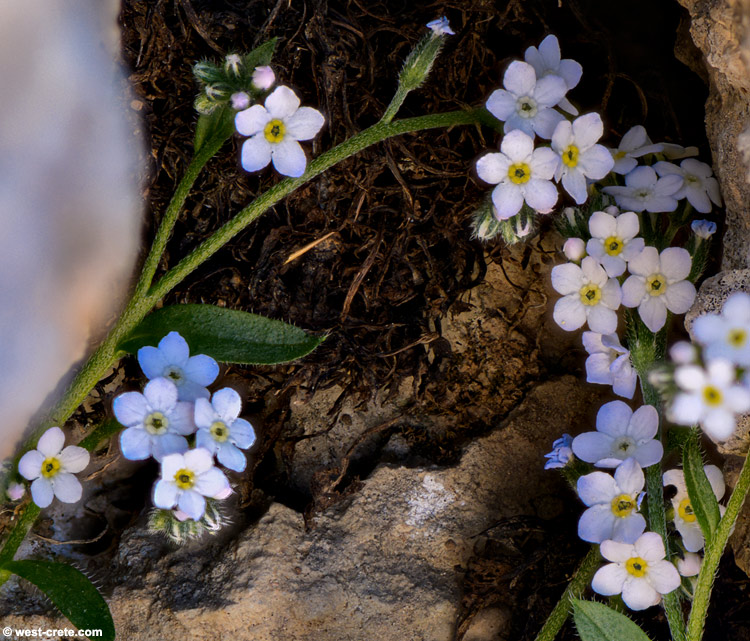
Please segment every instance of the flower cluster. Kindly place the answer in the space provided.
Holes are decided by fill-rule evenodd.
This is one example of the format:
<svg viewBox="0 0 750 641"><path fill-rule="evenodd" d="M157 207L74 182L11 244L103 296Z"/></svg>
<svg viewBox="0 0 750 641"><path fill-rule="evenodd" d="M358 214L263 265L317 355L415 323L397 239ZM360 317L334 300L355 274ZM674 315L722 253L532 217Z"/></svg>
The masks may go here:
<svg viewBox="0 0 750 641"><path fill-rule="evenodd" d="M247 58L232 52L226 56L222 64L216 64L207 60L196 63L193 68L193 73L201 88L199 95L195 99L194 107L199 113L207 115L212 113L218 108L225 105L236 111L246 109L256 100L272 87L275 82L275 74L269 66L253 66Z"/></svg>
<svg viewBox="0 0 750 641"><path fill-rule="evenodd" d="M503 77L503 88L495 90L488 98L485 108L504 124L504 137L500 145L500 152L486 154L477 161L477 174L484 181L495 186L491 195L494 216L500 221L513 219L527 211L542 215L551 212L558 200L557 181L579 205L587 200L587 182L601 180L613 169L614 161L607 149L598 143L603 134L603 123L598 113L585 114L570 122L562 112L578 117L578 111L565 95L580 82L583 67L575 61L561 58L559 43L555 36L549 35L537 47L528 47L524 59L511 62ZM550 146L535 146L535 137L550 141ZM523 220L520 227L532 230L534 222ZM476 233L477 237L489 238L488 234Z"/></svg>
<svg viewBox="0 0 750 641"><path fill-rule="evenodd" d="M150 379L142 392L126 392L113 399L113 409L116 419L127 428L120 434L120 446L124 457L133 460L142 460L152 457L161 463L161 476L155 485L153 495L154 505L167 511L176 507L175 516L180 522L189 519L197 522L205 517L207 500L227 498L231 492L228 479L214 464L214 455L221 465L236 472L245 471L246 460L242 450L250 448L256 439L251 423L241 418L241 398L232 388L223 388L211 395L207 389L219 374L218 363L206 355L191 356L187 342L176 332L171 332L159 342L158 347L146 346L138 351L138 360L145 375ZM196 448L189 449L192 441Z"/></svg>
<svg viewBox="0 0 750 641"><path fill-rule="evenodd" d="M693 322L692 331L695 347L685 343L678 343L669 351L675 366L668 377L669 387L673 393L668 412L669 419L678 424L687 425L699 424L705 433L714 441L722 442L730 438L735 432L737 415L750 411L750 379L746 374L750 361L750 295L743 292L733 293L726 301L720 313L710 313L699 317Z"/></svg>

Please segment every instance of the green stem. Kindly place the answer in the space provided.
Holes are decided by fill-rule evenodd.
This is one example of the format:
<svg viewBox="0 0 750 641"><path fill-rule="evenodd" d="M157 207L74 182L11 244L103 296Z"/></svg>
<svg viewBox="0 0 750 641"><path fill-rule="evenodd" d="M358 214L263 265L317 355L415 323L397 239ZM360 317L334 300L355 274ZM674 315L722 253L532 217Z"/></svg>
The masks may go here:
<svg viewBox="0 0 750 641"><path fill-rule="evenodd" d="M657 438L663 440L661 421L661 399L659 393L648 381L648 374L654 363L663 358L666 344L665 332L660 332L652 337L650 346L647 340L641 339L632 347L631 352L642 352L634 354L633 362L639 376L644 403L654 406L659 416L660 422ZM660 465L656 464L645 468L648 521L650 529L660 535L664 543L667 559L671 559L663 495L662 469ZM685 641L685 625L678 590L663 596L663 605L669 625L673 641ZM643 337L645 327L639 327L637 331ZM634 322L641 323L640 319L634 319Z"/></svg>
<svg viewBox="0 0 750 641"><path fill-rule="evenodd" d="M231 135L224 135L220 133L209 140L202 146L190 163L173 196L164 214L144 263L140 277L135 289L134 298L144 295L150 286L176 222L191 188L204 166L219 150Z"/></svg>
<svg viewBox="0 0 750 641"><path fill-rule="evenodd" d="M380 123L358 134L312 161L303 177L285 179L264 193L221 228L166 274L146 293L162 254L151 248L135 290L129 302L108 335L83 366L60 399L21 449L22 453L34 447L42 433L52 425L63 425L107 372L123 354L118 348L119 343L148 313L162 297L233 237L282 198L317 175L341 161L371 145L394 136L425 129L465 124L481 124L490 118L485 110L458 111L406 119L392 123ZM206 143L189 167L170 204L155 237L154 246L163 250L189 190L200 170L227 138L218 136ZM40 511L32 504L14 527L0 552L0 559L11 560ZM20 453L13 462L16 469ZM92 448L98 439L90 439Z"/></svg>
<svg viewBox="0 0 750 641"><path fill-rule="evenodd" d="M487 112L483 109L467 111L457 111L405 119L390 123L381 122L361 132L311 161L303 175L297 178L286 178L270 188L235 216L200 245L155 283L150 292L153 297L160 299L165 295L189 274L214 254L226 243L271 207L300 186L334 165L372 145L398 135L432 128L449 127L455 125L478 124L487 121Z"/></svg>
<svg viewBox="0 0 750 641"><path fill-rule="evenodd" d="M594 545L589 551L582 561L560 599L534 641L553 641L569 615L571 598L578 597L585 589L601 563L601 558L598 545Z"/></svg>
<svg viewBox="0 0 750 641"><path fill-rule="evenodd" d="M736 520L743 505L750 486L750 457L746 457L743 467L727 506L726 512L720 521L713 539L706 544L704 558L696 584L692 606L687 627L687 641L698 641L702 639L714 578L722 555Z"/></svg>

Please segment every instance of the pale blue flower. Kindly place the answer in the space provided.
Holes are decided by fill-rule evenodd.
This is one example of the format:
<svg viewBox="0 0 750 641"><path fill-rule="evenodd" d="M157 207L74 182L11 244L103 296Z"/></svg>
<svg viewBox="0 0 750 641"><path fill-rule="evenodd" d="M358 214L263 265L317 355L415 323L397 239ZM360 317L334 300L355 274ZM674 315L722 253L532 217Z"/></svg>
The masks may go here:
<svg viewBox="0 0 750 641"><path fill-rule="evenodd" d="M219 367L215 360L209 356L201 354L190 357L189 346L183 337L177 332L172 331L160 341L158 347L148 346L138 349L138 360L146 377L152 379L161 377L169 379L176 385L178 392L178 401L193 401L197 398L208 398L210 394L206 387L214 382L219 372Z"/></svg>
<svg viewBox="0 0 750 641"><path fill-rule="evenodd" d="M573 440L572 447L574 453L581 460L592 463L599 467L615 468L631 457L637 461L641 467L647 467L659 462L663 455L663 447L660 441L655 439L658 429L659 418L656 409L650 405L642 406L634 412L623 402L618 400L604 404L598 412L596 422L596 431L580 434Z"/></svg>
<svg viewBox="0 0 750 641"><path fill-rule="evenodd" d="M578 527L579 538L592 543L599 543L608 539L625 543L634 543L646 528L645 518L637 512L639 495L642 491L645 483L645 478L641 467L634 458L629 458L618 466L614 473L614 478L605 472L596 472L580 477L577 484L577 491L583 503L589 507L582 515Z"/></svg>
<svg viewBox="0 0 750 641"><path fill-rule="evenodd" d="M573 457L573 452L571 448L572 441L572 437L566 433L560 438L553 442L553 450L549 453L543 456L549 460L545 464L544 469L554 469L564 467Z"/></svg>
<svg viewBox="0 0 750 641"><path fill-rule="evenodd" d="M178 391L174 383L165 378L156 378L146 385L143 394L136 392L127 392L115 398L113 402L113 411L118 421L127 428L120 434L120 445L124 457L131 460L143 460L152 456L159 461L169 454L185 452L189 447L185 436L191 434L195 431L193 416L193 404L188 402L178 402Z"/></svg>
<svg viewBox="0 0 750 641"><path fill-rule="evenodd" d="M444 16L441 17L426 24L427 27L432 30L435 35L455 35L455 33L450 27L448 19Z"/></svg>
<svg viewBox="0 0 750 641"><path fill-rule="evenodd" d="M250 448L255 440L255 433L250 423L242 418L238 418L241 411L241 400L239 394L231 388L224 388L215 393L210 402L206 399L198 399L195 404L195 423L198 428L196 436L196 445L216 455L219 462L226 467L241 473L246 467L246 458L241 450Z"/></svg>
<svg viewBox="0 0 750 641"><path fill-rule="evenodd" d="M691 223L691 228L695 235L703 240L710 238L717 231L717 227L716 223L706 220L696 220Z"/></svg>

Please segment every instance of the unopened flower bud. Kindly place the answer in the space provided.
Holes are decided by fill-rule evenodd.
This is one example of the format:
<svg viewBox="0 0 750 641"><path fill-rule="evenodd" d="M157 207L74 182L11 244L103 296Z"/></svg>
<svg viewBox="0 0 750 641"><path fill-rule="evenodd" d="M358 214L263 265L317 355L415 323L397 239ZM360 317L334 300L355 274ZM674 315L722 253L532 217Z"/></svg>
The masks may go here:
<svg viewBox="0 0 750 641"><path fill-rule="evenodd" d="M194 108L201 114L207 115L213 112L216 108L218 104L210 99L208 97L205 93L200 93L196 98L194 102Z"/></svg>
<svg viewBox="0 0 750 641"><path fill-rule="evenodd" d="M576 223L576 209L573 207L566 207L562 210L563 216L564 214L571 226L575 227Z"/></svg>
<svg viewBox="0 0 750 641"><path fill-rule="evenodd" d="M709 239L717 230L717 226L716 223L706 220L694 220L691 225L691 229L698 238L705 240Z"/></svg>
<svg viewBox="0 0 750 641"><path fill-rule="evenodd" d="M258 90L264 91L269 89L275 83L275 75L270 66L260 66L255 68L252 75L252 86Z"/></svg>
<svg viewBox="0 0 750 641"><path fill-rule="evenodd" d="M198 61L193 67L193 73L198 80L205 84L213 83L219 81L222 77L222 71L214 63L207 61Z"/></svg>
<svg viewBox="0 0 750 641"><path fill-rule="evenodd" d="M7 494L11 501L16 501L22 499L25 494L26 490L25 486L20 483L15 482L10 484L7 490Z"/></svg>
<svg viewBox="0 0 750 641"><path fill-rule="evenodd" d="M532 221L528 219L524 221L521 221L520 217L516 217L514 224L514 229L515 233L519 239L528 236L533 230L533 226Z"/></svg>
<svg viewBox="0 0 750 641"><path fill-rule="evenodd" d="M240 77L242 71L243 63L241 56L237 54L230 54L225 57L224 69L227 74L236 77Z"/></svg>
<svg viewBox="0 0 750 641"><path fill-rule="evenodd" d="M473 215L472 224L472 238L476 238L482 241L487 242L496 237L501 231L501 226L494 213L494 207L489 202L485 202Z"/></svg>
<svg viewBox="0 0 750 641"><path fill-rule="evenodd" d="M236 111L242 111L246 109L250 106L251 102L251 98L247 93L243 92L237 92L232 94L230 99L232 108Z"/></svg>
<svg viewBox="0 0 750 641"><path fill-rule="evenodd" d="M604 212L614 217L616 217L620 215L620 211L618 207L614 205L610 205L604 208Z"/></svg>
<svg viewBox="0 0 750 641"><path fill-rule="evenodd" d="M586 247L585 243L581 238L571 237L563 244L563 253L570 261L577 262L581 260L586 254Z"/></svg>
<svg viewBox="0 0 750 641"><path fill-rule="evenodd" d="M206 96L211 100L215 102L220 102L228 99L231 93L231 88L223 84L216 83L207 85L206 84L205 91Z"/></svg>

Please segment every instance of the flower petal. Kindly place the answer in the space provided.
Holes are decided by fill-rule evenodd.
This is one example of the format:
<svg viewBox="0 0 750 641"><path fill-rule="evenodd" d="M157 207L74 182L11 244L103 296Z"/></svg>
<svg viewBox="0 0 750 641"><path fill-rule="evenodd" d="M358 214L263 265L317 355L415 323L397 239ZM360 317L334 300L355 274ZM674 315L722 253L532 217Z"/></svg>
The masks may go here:
<svg viewBox="0 0 750 641"><path fill-rule="evenodd" d="M621 593L625 581L629 575L627 571L622 565L615 563L611 563L604 566L597 571L593 577L591 586L594 591L601 595L608 596L616 595Z"/></svg>
<svg viewBox="0 0 750 641"><path fill-rule="evenodd" d="M660 299L664 297L650 297L644 299L638 307L639 314L644 323L649 330L655 333L659 331L664 325L666 321L667 309L665 302Z"/></svg>
<svg viewBox="0 0 750 641"><path fill-rule="evenodd" d="M516 130L510 132L504 136L500 148L502 153L506 155L512 162L527 162L530 158L534 150L533 138L520 130Z"/></svg>
<svg viewBox="0 0 750 641"><path fill-rule="evenodd" d="M643 488L645 483L645 477L642 469L634 458L628 458L615 470L614 479L621 492L632 495L639 493Z"/></svg>
<svg viewBox="0 0 750 641"><path fill-rule="evenodd" d="M519 97L528 96L532 96L536 83L536 74L533 67L526 62L518 61L512 61L504 75L503 86L509 91Z"/></svg>
<svg viewBox="0 0 750 641"><path fill-rule="evenodd" d="M616 235L618 231L618 219L602 211L598 211L593 213L589 221L589 229L592 236L601 239Z"/></svg>
<svg viewBox="0 0 750 641"><path fill-rule="evenodd" d="M33 501L38 507L43 508L48 507L51 503L54 497L52 485L49 479L39 476L31 485L31 492Z"/></svg>
<svg viewBox="0 0 750 641"><path fill-rule="evenodd" d="M519 212L523 204L523 195L519 187L509 182L499 184L493 189L492 196L492 201L497 211L497 215L500 220L504 220L512 217Z"/></svg>
<svg viewBox="0 0 750 641"><path fill-rule="evenodd" d="M185 339L177 331L171 331L159 342L159 350L163 353L168 364L175 365L181 367L185 365L189 357L189 347Z"/></svg>
<svg viewBox="0 0 750 641"><path fill-rule="evenodd" d="M32 450L25 453L21 458L18 464L18 470L21 475L28 480L33 480L41 476L41 467L45 458L43 454L36 450Z"/></svg>
<svg viewBox="0 0 750 641"><path fill-rule="evenodd" d="M54 494L61 502L68 503L74 503L81 499L82 493L82 487L80 482L73 474L61 472L52 477L51 483Z"/></svg>
<svg viewBox="0 0 750 641"><path fill-rule="evenodd" d="M596 305L588 309L587 319L589 327L593 331L604 334L616 332L618 320L616 312L602 305Z"/></svg>
<svg viewBox="0 0 750 641"><path fill-rule="evenodd" d="M243 144L241 150L241 164L244 170L250 172L254 172L264 168L271 162L271 146L262 133L259 133L248 139Z"/></svg>
<svg viewBox="0 0 750 641"><path fill-rule="evenodd" d="M309 140L316 136L325 123L325 119L321 112L311 107L301 107L285 122L287 134L296 140Z"/></svg>
<svg viewBox="0 0 750 641"><path fill-rule="evenodd" d="M59 427L53 427L49 429L39 438L36 449L43 455L47 457L57 456L61 451L63 447L65 439L64 433L62 431Z"/></svg>
<svg viewBox="0 0 750 641"><path fill-rule="evenodd" d="M551 280L553 288L559 293L563 295L578 293L583 285L583 273L580 267L572 263L567 263L553 267L551 274ZM586 332L590 334L593 332Z"/></svg>
<svg viewBox="0 0 750 641"><path fill-rule="evenodd" d="M120 448L124 457L129 460L145 460L151 456L151 438L148 432L144 429L140 427L131 427L120 433Z"/></svg>
<svg viewBox="0 0 750 641"><path fill-rule="evenodd" d="M153 498L153 502L156 507L164 509L171 509L177 502L179 491L176 485L172 482L170 476L170 480L161 479L155 484Z"/></svg>
<svg viewBox="0 0 750 641"><path fill-rule="evenodd" d="M599 180L605 177L613 169L614 161L611 155L607 149L601 145L597 144L579 155L578 167L589 179Z"/></svg>
<svg viewBox="0 0 750 641"><path fill-rule="evenodd" d="M196 491L190 490L184 490L178 498L178 505L179 509L188 515L192 519L197 521L202 517L205 511L205 499L201 494Z"/></svg>
<svg viewBox="0 0 750 641"><path fill-rule="evenodd" d="M219 367L217 362L211 356L200 354L189 358L183 370L184 375L193 382L205 387L212 384L219 374Z"/></svg>
<svg viewBox="0 0 750 641"><path fill-rule="evenodd" d="M652 439L656 436L658 429L659 418L657 410L651 405L644 405L637 409L632 415L629 421L629 426L628 433L637 441L642 441Z"/></svg>
<svg viewBox="0 0 750 641"><path fill-rule="evenodd" d="M211 426L219 417L213 406L208 399L199 398L195 400L194 411L194 418L196 426L201 429L210 429Z"/></svg>
<svg viewBox="0 0 750 641"><path fill-rule="evenodd" d="M113 402L113 411L118 421L124 426L129 427L141 424L146 416L149 412L148 402L143 395L137 392L127 392L115 398Z"/></svg>
<svg viewBox="0 0 750 641"><path fill-rule="evenodd" d="M631 609L637 611L643 610L659 603L661 599L661 595L643 578L637 579L631 576L630 580L626 580L623 586L622 598L626 605Z"/></svg>
<svg viewBox="0 0 750 641"><path fill-rule="evenodd" d="M169 414L169 431L184 436L189 435L195 432L196 428L194 420L194 407L192 402L178 402L173 410Z"/></svg>
<svg viewBox="0 0 750 641"><path fill-rule="evenodd" d="M558 198L558 192L553 183L548 180L540 180L532 178L525 186L523 194L528 205L538 212L543 214L551 211L556 203Z"/></svg>
<svg viewBox="0 0 750 641"><path fill-rule="evenodd" d="M68 446L60 453L59 458L61 464L64 471L70 473L75 473L83 471L88 466L90 459L90 455L88 451L81 447L75 446Z"/></svg>
<svg viewBox="0 0 750 641"><path fill-rule="evenodd" d="M491 94L486 103L486 109L500 121L505 121L515 112L517 103L517 98L507 91L502 89L497 89Z"/></svg>
<svg viewBox="0 0 750 641"><path fill-rule="evenodd" d="M240 134L244 136L253 136L263 131L266 125L272 118L272 117L264 107L256 104L245 110L238 112L235 117L235 127Z"/></svg>
<svg viewBox="0 0 750 641"><path fill-rule="evenodd" d="M679 573L673 564L668 561L658 561L653 564L649 563L648 574L648 580L654 589L661 594L667 594L678 588L681 582Z"/></svg>
<svg viewBox="0 0 750 641"><path fill-rule="evenodd" d="M591 463L595 463L610 456L613 442L612 438L604 434L597 432L585 432L575 437L572 444L572 448L575 455L582 460Z"/></svg>
<svg viewBox="0 0 750 641"><path fill-rule="evenodd" d="M512 162L504 154L495 152L486 154L477 160L476 167L477 173L480 179L489 184L497 184L507 178L509 168Z"/></svg>
<svg viewBox="0 0 750 641"><path fill-rule="evenodd" d="M225 423L230 424L238 417L241 411L242 405L241 399L238 393L233 388L224 388L214 393L211 402L216 412Z"/></svg>
<svg viewBox="0 0 750 641"><path fill-rule="evenodd" d="M695 286L689 281L685 280L669 285L663 297L665 300L666 308L672 312L678 314L684 314L691 308L696 296L696 291Z"/></svg>
<svg viewBox="0 0 750 641"><path fill-rule="evenodd" d="M614 438L628 433L628 427L632 418L633 413L629 406L622 401L617 400L603 404L597 414L596 421L596 427L597 431Z"/></svg>
<svg viewBox="0 0 750 641"><path fill-rule="evenodd" d="M231 430L230 439L236 446L242 449L247 449L252 446L256 439L255 432L251 424L244 419L238 418L231 424Z"/></svg>
<svg viewBox="0 0 750 641"><path fill-rule="evenodd" d="M161 435L152 437L152 455L158 461L162 461L166 456L178 453L181 454L187 452L188 448L187 440L182 436L172 433L166 433Z"/></svg>
<svg viewBox="0 0 750 641"><path fill-rule="evenodd" d="M143 394L151 409L161 411L166 413L172 410L177 403L178 395L178 391L176 385L167 378L160 377L150 381L145 387Z"/></svg>
<svg viewBox="0 0 750 641"><path fill-rule="evenodd" d="M289 137L285 137L282 141L276 144L271 147L271 159L276 170L283 175L293 177L298 177L304 174L306 168L307 160L304 151L297 141Z"/></svg>
<svg viewBox="0 0 750 641"><path fill-rule="evenodd" d="M634 543L643 533L646 527L646 522L644 517L637 513L632 513L624 518L615 518L612 533L610 538L616 541L626 543Z"/></svg>
<svg viewBox="0 0 750 641"><path fill-rule="evenodd" d="M587 317L584 307L581 303L578 294L573 294L565 297L558 300L555 305L553 313L553 317L556 323L563 329L567 331L574 331L578 329L586 323Z"/></svg>
<svg viewBox="0 0 750 641"><path fill-rule="evenodd" d="M600 543L605 540L612 538L616 518L613 514L609 505L602 504L598 504L591 507L584 512L579 520L578 529L578 536L583 540L592 543Z"/></svg>
<svg viewBox="0 0 750 641"><path fill-rule="evenodd" d="M214 497L223 493L229 486L228 480L222 471L214 467L204 473L200 474L196 480L195 489L205 496Z"/></svg>
<svg viewBox="0 0 750 641"><path fill-rule="evenodd" d="M597 504L605 504L608 510L610 509L610 501L619 493L615 479L607 473L601 472L594 472L589 474L579 477L577 484L577 490L579 497L585 505L590 506Z"/></svg>
<svg viewBox="0 0 750 641"><path fill-rule="evenodd" d="M186 467L192 470L198 474L202 474L213 468L213 458L210 452L199 448L188 451L184 454Z"/></svg>
<svg viewBox="0 0 750 641"><path fill-rule="evenodd" d="M229 442L224 442L218 446L217 457L218 461L227 468L237 472L244 472L247 462L247 461L242 451Z"/></svg>
<svg viewBox="0 0 750 641"><path fill-rule="evenodd" d="M292 116L298 109L300 104L300 100L290 88L282 85L277 87L265 100L265 107L272 118L284 120Z"/></svg>
<svg viewBox="0 0 750 641"><path fill-rule="evenodd" d="M137 358L143 372L148 379L151 379L163 376L168 363L162 351L155 347L151 346L146 346L139 349L137 354Z"/></svg>

